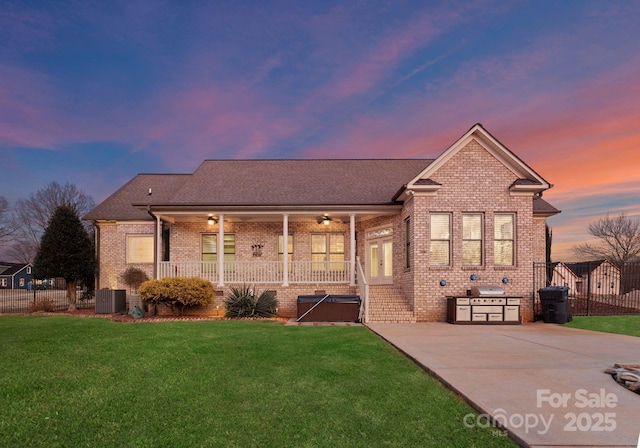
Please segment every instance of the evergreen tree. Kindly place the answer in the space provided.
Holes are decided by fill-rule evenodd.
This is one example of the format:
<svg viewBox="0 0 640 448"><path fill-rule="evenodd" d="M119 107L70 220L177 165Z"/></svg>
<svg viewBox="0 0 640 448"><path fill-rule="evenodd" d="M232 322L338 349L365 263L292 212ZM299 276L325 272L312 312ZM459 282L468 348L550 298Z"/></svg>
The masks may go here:
<svg viewBox="0 0 640 448"><path fill-rule="evenodd" d="M39 279L61 277L66 280L67 298L69 305L69 311L74 311L76 307L76 291L78 282L83 281L88 284L94 278L95 268L95 258L92 240L83 226L74 208L64 205L56 208L42 237L39 248L34 261L34 276Z"/></svg>

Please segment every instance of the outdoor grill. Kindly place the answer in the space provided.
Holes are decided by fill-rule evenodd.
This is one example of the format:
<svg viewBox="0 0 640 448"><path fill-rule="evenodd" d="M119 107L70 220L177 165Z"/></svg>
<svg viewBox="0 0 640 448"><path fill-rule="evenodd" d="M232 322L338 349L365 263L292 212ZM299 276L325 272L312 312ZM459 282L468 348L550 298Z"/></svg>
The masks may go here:
<svg viewBox="0 0 640 448"><path fill-rule="evenodd" d="M467 290L467 296L455 296L447 297L447 321L451 323L460 324L519 324L521 321L520 311L521 297L513 297L507 296L505 290L501 287L479 285L481 286L474 286Z"/></svg>
<svg viewBox="0 0 640 448"><path fill-rule="evenodd" d="M486 297L502 297L506 295L504 289L500 287L492 286L473 286L471 289L471 297L475 297L479 298Z"/></svg>

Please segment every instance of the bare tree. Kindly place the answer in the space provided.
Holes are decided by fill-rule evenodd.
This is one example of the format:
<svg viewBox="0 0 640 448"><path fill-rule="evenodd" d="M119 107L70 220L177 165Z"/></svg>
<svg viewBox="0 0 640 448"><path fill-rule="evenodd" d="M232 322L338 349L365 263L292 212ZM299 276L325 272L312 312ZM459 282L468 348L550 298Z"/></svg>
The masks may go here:
<svg viewBox="0 0 640 448"><path fill-rule="evenodd" d="M10 237L15 233L15 227L14 222L12 218L12 212L9 205L9 201L3 196L0 196L0 244L9 241Z"/></svg>
<svg viewBox="0 0 640 448"><path fill-rule="evenodd" d="M26 199L21 199L16 202L16 210L14 218L14 224L17 229L16 242L13 246L14 255L29 259L24 261L32 261L39 248L41 237L57 207L64 206L71 208L77 215L81 217L95 207L95 203L93 199L78 189L74 184L66 183L62 185L54 181L31 195ZM86 229L91 231L91 225L86 222Z"/></svg>
<svg viewBox="0 0 640 448"><path fill-rule="evenodd" d="M579 256L589 257L597 259L606 259L619 268L622 269L627 262L632 260L640 255L640 220L627 217L624 213L612 218L607 216L589 224L588 229L589 233L600 240L600 244L591 244L587 243L579 245L575 249L576 254Z"/></svg>

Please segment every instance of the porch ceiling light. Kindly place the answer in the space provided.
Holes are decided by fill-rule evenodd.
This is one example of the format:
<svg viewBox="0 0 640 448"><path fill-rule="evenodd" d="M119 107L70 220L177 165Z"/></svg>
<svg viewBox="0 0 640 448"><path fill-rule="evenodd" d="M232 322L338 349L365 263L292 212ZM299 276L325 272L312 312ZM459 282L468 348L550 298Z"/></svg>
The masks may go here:
<svg viewBox="0 0 640 448"><path fill-rule="evenodd" d="M208 225L214 225L216 223L216 219L211 215L210 214L207 220Z"/></svg>
<svg viewBox="0 0 640 448"><path fill-rule="evenodd" d="M318 223L321 223L327 226L330 224L331 220L330 216L324 215L318 219Z"/></svg>

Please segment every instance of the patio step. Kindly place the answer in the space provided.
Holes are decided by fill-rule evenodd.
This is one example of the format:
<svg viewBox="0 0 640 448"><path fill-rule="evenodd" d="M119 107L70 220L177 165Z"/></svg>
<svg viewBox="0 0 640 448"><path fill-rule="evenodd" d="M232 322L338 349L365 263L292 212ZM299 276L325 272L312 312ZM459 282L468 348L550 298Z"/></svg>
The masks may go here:
<svg viewBox="0 0 640 448"><path fill-rule="evenodd" d="M402 323L414 323L416 320L412 309L400 289L392 285L371 285L369 288L369 322Z"/></svg>

